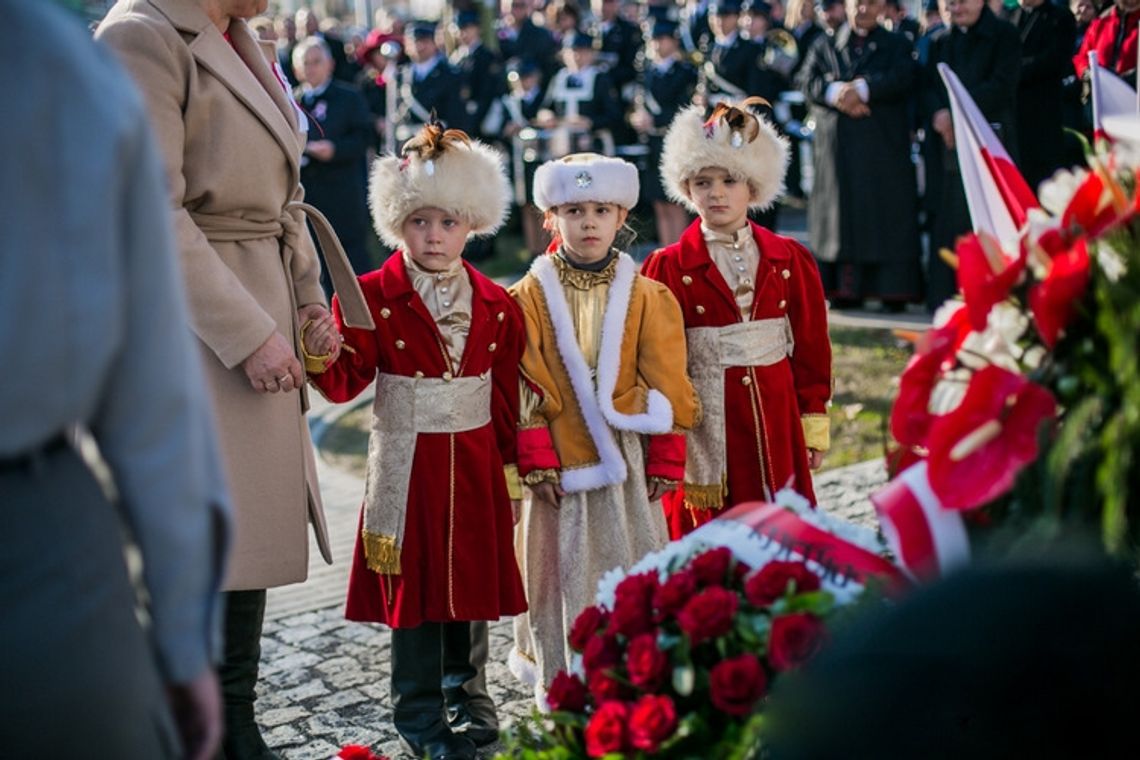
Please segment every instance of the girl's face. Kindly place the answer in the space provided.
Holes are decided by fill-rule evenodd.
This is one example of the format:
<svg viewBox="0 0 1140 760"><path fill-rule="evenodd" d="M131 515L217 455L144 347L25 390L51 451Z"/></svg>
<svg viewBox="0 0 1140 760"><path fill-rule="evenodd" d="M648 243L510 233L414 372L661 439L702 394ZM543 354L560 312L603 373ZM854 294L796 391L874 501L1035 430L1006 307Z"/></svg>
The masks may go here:
<svg viewBox="0 0 1140 760"><path fill-rule="evenodd" d="M733 234L746 224L748 208L753 196L750 186L747 182L734 177L725 169L718 167L705 167L687 180L687 195L697 207L705 225L714 231L726 234Z"/></svg>
<svg viewBox="0 0 1140 760"><path fill-rule="evenodd" d="M408 216L402 224L401 231L407 252L416 264L429 271L446 271L460 257L471 229L472 225L455 214L438 208L421 208Z"/></svg>
<svg viewBox="0 0 1140 760"><path fill-rule="evenodd" d="M570 258L580 263L591 263L604 259L612 246L617 233L626 220L628 213L627 209L612 203L583 202L558 206L549 212L555 231L563 242L563 248Z"/></svg>

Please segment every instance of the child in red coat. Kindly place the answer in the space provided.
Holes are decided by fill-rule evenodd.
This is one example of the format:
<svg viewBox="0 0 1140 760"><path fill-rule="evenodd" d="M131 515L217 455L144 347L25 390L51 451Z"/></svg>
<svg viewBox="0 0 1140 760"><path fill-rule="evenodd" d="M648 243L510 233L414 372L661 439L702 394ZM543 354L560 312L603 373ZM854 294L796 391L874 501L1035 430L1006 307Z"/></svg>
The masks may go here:
<svg viewBox="0 0 1140 760"><path fill-rule="evenodd" d="M345 403L376 381L364 503L349 586L346 616L353 620L385 623L392 627L392 692L395 727L417 757L475 758L475 747L497 739L498 718L485 688L487 630L485 621L524 612L526 603L512 545L512 510L504 466L515 462L519 369L525 338L521 312L507 292L460 259L468 236L491 234L503 223L510 191L497 153L460 132L429 125L403 148L403 157L389 156L375 162L371 183L371 202L376 229L386 242L399 248L380 269L359 278L376 326L372 331L344 327L337 299L332 308L347 349L312 380L330 400ZM324 346L330 335L320 326L305 333L306 346Z"/></svg>
<svg viewBox="0 0 1140 760"><path fill-rule="evenodd" d="M825 301L816 264L810 253L796 241L775 234L747 220L749 208L768 208L782 189L788 147L771 126L748 110L748 101L738 106L718 105L708 120L697 106L679 113L665 137L662 164L663 178L672 198L700 215L676 243L651 254L641 273L668 286L680 303L686 327L688 368L704 409L702 421L688 435L684 488L665 497L664 506L672 538L678 538L738 502L770 499L774 492L788 485L815 503L810 470L818 468L829 445L827 406L831 389L831 355Z"/></svg>

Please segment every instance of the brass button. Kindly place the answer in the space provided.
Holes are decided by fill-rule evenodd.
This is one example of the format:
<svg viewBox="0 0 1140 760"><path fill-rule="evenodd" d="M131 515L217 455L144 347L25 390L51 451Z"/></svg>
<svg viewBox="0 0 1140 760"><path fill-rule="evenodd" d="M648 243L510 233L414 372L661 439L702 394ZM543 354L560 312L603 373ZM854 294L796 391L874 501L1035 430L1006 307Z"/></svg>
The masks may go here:
<svg viewBox="0 0 1140 760"><path fill-rule="evenodd" d="M445 371L442 376L445 381L450 382L453 378L453 374L449 371Z"/></svg>
<svg viewBox="0 0 1140 760"><path fill-rule="evenodd" d="M497 343L493 342L488 346L488 351L494 352L497 348Z"/></svg>
<svg viewBox="0 0 1140 760"><path fill-rule="evenodd" d="M782 270L781 274L784 279L788 279L791 277L791 273L789 269L786 269Z"/></svg>
<svg viewBox="0 0 1140 760"><path fill-rule="evenodd" d="M384 319L388 319L390 316L390 309L384 306L380 311L380 316Z"/></svg>
<svg viewBox="0 0 1140 760"><path fill-rule="evenodd" d="M681 279L683 284L687 286L692 284L692 277L688 275L684 275Z"/></svg>
<svg viewBox="0 0 1140 760"><path fill-rule="evenodd" d="M395 347L399 350L404 350L406 343L402 340L398 338L395 342Z"/></svg>
<svg viewBox="0 0 1140 760"><path fill-rule="evenodd" d="M417 379L421 379L424 377L424 373L421 371L416 371L414 374L414 378Z"/></svg>
<svg viewBox="0 0 1140 760"><path fill-rule="evenodd" d="M496 317L499 322L503 322L505 319L505 313L501 311L499 312L498 312Z"/></svg>
<svg viewBox="0 0 1140 760"><path fill-rule="evenodd" d="M778 304L778 308L782 309L786 308L786 300L780 300Z"/></svg>
<svg viewBox="0 0 1140 760"><path fill-rule="evenodd" d="M702 305L698 305L694 308L698 315L699 314L704 314L706 310L704 306Z"/></svg>
<svg viewBox="0 0 1140 760"><path fill-rule="evenodd" d="M746 375L743 376L741 381L743 386L750 386L752 382L751 376Z"/></svg>

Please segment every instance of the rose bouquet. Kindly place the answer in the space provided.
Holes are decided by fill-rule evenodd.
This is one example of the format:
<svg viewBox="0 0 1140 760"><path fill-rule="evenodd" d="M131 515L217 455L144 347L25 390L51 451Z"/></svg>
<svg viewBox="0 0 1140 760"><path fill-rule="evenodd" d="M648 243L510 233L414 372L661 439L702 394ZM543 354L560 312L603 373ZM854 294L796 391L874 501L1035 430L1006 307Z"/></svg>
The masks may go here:
<svg viewBox="0 0 1140 760"><path fill-rule="evenodd" d="M879 541L873 532L816 513L799 497L786 491L777 498L785 505L750 504L645 558L628 572L612 571L599 584L598 603L580 612L567 638L575 656L574 669L557 674L545 695L550 712L508 732L506 756L545 760L591 757L750 757L759 745L760 711L773 680L808 661L826 641L827 627L841 605L858 599L872 578L894 578L894 567L878 556Z"/></svg>
<svg viewBox="0 0 1140 760"><path fill-rule="evenodd" d="M1040 204L1029 193L1026 216L1015 246L980 232L960 238L951 259L956 264L961 299L949 302L935 316L935 328L917 341L916 352L900 378L900 392L891 415L891 431L901 446L897 471L924 461L930 490L943 509L958 510L969 526L1026 525L1047 516L1056 525L1075 522L1098 528L1108 551L1133 555L1140 542L1140 267L1140 224L1136 153L1123 144L1111 149L1104 144L1089 159L1089 168L1060 173L1040 187Z"/></svg>

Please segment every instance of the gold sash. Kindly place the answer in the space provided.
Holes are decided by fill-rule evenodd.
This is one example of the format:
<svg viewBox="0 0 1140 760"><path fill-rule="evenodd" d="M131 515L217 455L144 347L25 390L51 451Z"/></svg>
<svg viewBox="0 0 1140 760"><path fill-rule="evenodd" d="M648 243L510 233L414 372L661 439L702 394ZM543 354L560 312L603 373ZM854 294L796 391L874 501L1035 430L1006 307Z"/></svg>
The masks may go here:
<svg viewBox="0 0 1140 760"><path fill-rule="evenodd" d="M491 377L460 377L449 380L438 378L420 378L378 373L368 452L363 529L362 534L368 567L378 573L400 575L400 557L417 435L421 433L458 433L483 427L491 422Z"/></svg>
<svg viewBox="0 0 1140 760"><path fill-rule="evenodd" d="M794 341L787 318L772 318L738 323L726 326L691 328L686 330L688 370L702 404L703 414L699 423L687 433L686 466L684 488L685 502L691 508L709 509L722 507L727 490L727 468L725 422L725 369L731 367L768 366L777 363L793 353Z"/></svg>

